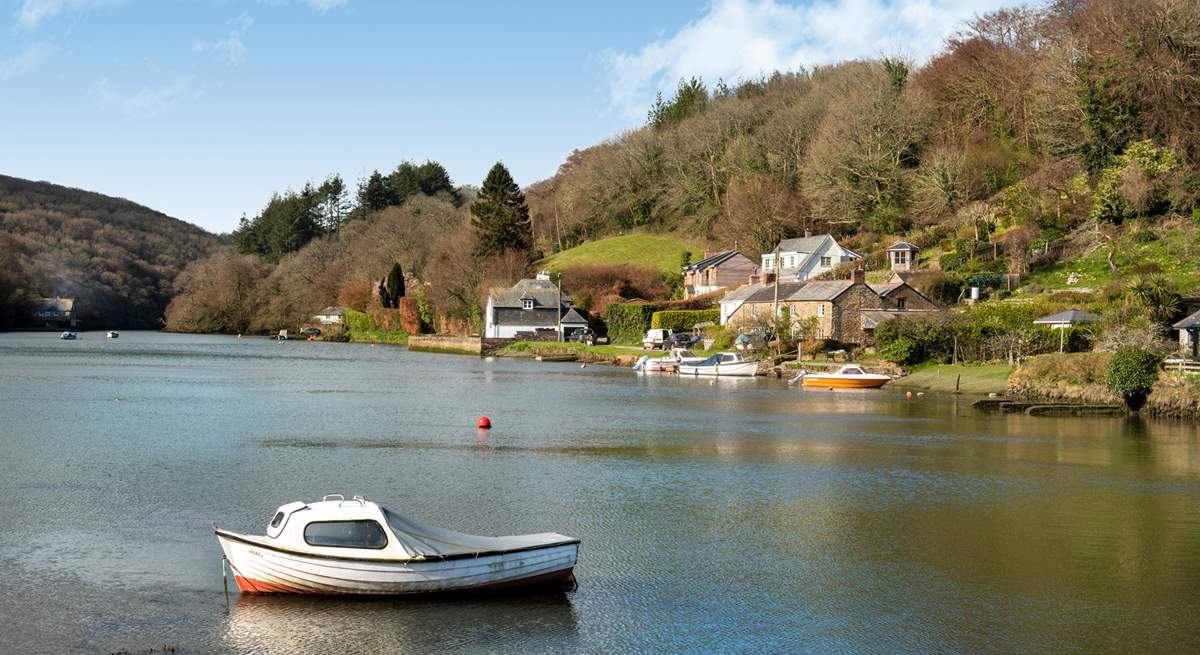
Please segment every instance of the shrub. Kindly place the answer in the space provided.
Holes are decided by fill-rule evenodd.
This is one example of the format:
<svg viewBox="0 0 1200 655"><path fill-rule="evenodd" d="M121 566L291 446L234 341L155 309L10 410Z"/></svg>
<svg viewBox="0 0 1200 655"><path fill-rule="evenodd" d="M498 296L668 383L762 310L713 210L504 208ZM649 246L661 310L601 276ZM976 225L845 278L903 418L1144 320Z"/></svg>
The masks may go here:
<svg viewBox="0 0 1200 655"><path fill-rule="evenodd" d="M631 303L611 302L606 306L605 317L609 339L614 342L639 343L650 326L651 318L654 312L658 310L658 306L650 303Z"/></svg>
<svg viewBox="0 0 1200 655"><path fill-rule="evenodd" d="M671 329L675 331L684 331L691 330L694 325L703 322L710 322L717 323L720 318L720 309L703 309L701 310L664 310L654 312L651 317L650 327Z"/></svg>
<svg viewBox="0 0 1200 655"><path fill-rule="evenodd" d="M1158 376L1158 368L1162 360L1158 354L1134 347L1123 347L1115 352L1109 362L1106 372L1106 385L1112 392L1121 395L1127 408L1136 413L1145 403Z"/></svg>

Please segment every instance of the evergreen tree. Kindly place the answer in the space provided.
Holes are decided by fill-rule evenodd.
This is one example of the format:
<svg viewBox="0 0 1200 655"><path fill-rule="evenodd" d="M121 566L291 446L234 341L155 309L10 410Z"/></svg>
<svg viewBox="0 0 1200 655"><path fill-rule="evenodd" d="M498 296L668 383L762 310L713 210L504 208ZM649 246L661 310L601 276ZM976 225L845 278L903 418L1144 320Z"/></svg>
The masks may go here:
<svg viewBox="0 0 1200 655"><path fill-rule="evenodd" d="M391 269L387 278L387 290L389 297L390 307L399 307L399 299L405 295L404 278L400 264L396 261Z"/></svg>
<svg viewBox="0 0 1200 655"><path fill-rule="evenodd" d="M485 179L476 201L471 204L472 224L478 235L476 256L488 256L500 254L507 250L528 251L532 248L533 239L528 207L524 195L505 166L498 161L491 169Z"/></svg>
<svg viewBox="0 0 1200 655"><path fill-rule="evenodd" d="M337 231L345 221L350 211L350 205L345 184L340 176L332 175L324 181L317 190L320 204L320 220L323 229L327 232Z"/></svg>
<svg viewBox="0 0 1200 655"><path fill-rule="evenodd" d="M358 202L359 209L365 213L369 213L382 210L391 204L392 194L388 181L376 170L370 175L368 179L360 184Z"/></svg>

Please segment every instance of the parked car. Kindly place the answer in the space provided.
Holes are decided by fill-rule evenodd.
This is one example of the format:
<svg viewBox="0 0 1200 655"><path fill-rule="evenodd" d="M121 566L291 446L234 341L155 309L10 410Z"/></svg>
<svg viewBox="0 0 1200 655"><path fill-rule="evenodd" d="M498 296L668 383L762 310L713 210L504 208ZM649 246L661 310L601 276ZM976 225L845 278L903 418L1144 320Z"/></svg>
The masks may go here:
<svg viewBox="0 0 1200 655"><path fill-rule="evenodd" d="M765 330L755 330L738 335L735 339L734 344L735 349L741 351L751 351L764 349L769 342L774 338L770 332Z"/></svg>
<svg viewBox="0 0 1200 655"><path fill-rule="evenodd" d="M644 350L651 350L662 349L668 346L674 333L671 329L663 329L651 329L647 331L642 343Z"/></svg>
<svg viewBox="0 0 1200 655"><path fill-rule="evenodd" d="M569 340L572 342L583 343L590 346L596 342L596 335L594 331L588 328L586 328L577 330L570 335Z"/></svg>
<svg viewBox="0 0 1200 655"><path fill-rule="evenodd" d="M322 330L320 328L312 327L308 327L300 329L300 334L303 336L319 336L322 334Z"/></svg>
<svg viewBox="0 0 1200 655"><path fill-rule="evenodd" d="M699 335L692 335L685 333L677 333L672 335L669 341L671 348L682 348L686 349L691 347L700 342L701 338Z"/></svg>

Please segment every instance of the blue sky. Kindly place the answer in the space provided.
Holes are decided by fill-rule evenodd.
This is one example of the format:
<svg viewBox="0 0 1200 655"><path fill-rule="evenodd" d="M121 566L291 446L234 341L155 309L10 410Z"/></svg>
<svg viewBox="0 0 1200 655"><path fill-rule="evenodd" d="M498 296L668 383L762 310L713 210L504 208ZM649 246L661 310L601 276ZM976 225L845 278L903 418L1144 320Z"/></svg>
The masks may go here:
<svg viewBox="0 0 1200 655"><path fill-rule="evenodd" d="M0 173L70 185L128 198L216 231L229 231L242 214L255 215L272 193L338 172L351 184L374 169L389 170L404 159L445 163L456 183L478 184L492 163L504 160L522 186L551 175L568 154L640 124L655 93L687 75L734 80L772 71L885 53L925 61L964 20L1011 3L994 0L762 0L476 3L343 0L0 0Z"/></svg>

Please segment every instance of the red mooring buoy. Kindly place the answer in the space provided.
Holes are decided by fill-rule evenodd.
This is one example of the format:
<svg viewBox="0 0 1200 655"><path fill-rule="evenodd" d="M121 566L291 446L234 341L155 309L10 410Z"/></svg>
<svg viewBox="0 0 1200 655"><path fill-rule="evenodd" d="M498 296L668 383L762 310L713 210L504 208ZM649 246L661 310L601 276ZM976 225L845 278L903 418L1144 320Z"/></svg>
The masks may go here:
<svg viewBox="0 0 1200 655"><path fill-rule="evenodd" d="M485 416L480 416L477 421L477 427L483 429L491 429L491 422L489 418Z"/></svg>

